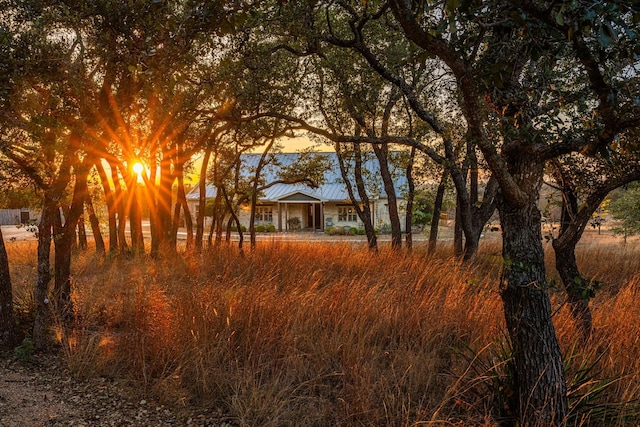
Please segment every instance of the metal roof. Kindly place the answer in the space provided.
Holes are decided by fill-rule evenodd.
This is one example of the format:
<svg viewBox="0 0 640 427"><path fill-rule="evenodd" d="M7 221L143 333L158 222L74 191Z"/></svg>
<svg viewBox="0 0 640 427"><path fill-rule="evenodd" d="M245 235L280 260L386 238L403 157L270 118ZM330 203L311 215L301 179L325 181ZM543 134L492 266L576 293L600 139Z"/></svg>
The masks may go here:
<svg viewBox="0 0 640 427"><path fill-rule="evenodd" d="M348 192L341 176L336 152L324 152L315 154L327 157L331 166L324 172L324 182L317 188L312 188L304 184L276 184L263 191L260 197L260 202L275 202L298 192L325 202L350 202ZM379 170L379 163L374 156L363 163L363 173L367 192L370 198L386 198ZM263 168L262 176L267 183L276 180L280 168L289 166L298 161L300 155L296 153L277 153L273 155L276 161L268 164ZM242 172L247 177L254 172L262 154L245 154L241 156ZM407 188L407 180L403 170L395 170L391 167L397 196L402 197ZM195 186L186 196L188 200L199 200L199 186ZM214 198L216 194L216 187L209 183L206 188L206 199ZM357 190L354 185L354 194L359 201Z"/></svg>

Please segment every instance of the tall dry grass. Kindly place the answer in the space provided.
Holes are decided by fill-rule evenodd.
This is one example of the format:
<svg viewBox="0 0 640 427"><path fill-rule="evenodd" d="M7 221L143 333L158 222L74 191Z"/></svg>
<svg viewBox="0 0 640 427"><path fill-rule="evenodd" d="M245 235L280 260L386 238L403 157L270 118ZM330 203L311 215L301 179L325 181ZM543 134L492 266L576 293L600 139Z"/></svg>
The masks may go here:
<svg viewBox="0 0 640 427"><path fill-rule="evenodd" d="M234 248L223 247L201 255L177 256L170 259L105 260L86 253L74 261L73 286L78 321L73 330L55 329L71 371L78 376L102 375L130 379L165 401L226 411L240 426L320 425L438 425L458 422L464 425L493 425L498 390L492 387L492 372L500 371L499 343L505 335L497 286L500 263L500 246L484 244L479 262L474 266L464 266L442 254L429 259L418 247L411 256L384 250L374 256L361 247L324 243L308 244L271 242L243 255ZM640 306L636 302L640 277L619 275L615 286L593 302L596 331L591 343L576 351L576 361L591 359L607 351L598 364L602 378L620 375L607 396L610 401L629 400L640 397L640 344L636 327L640 322ZM559 292L554 297L558 335L567 352L574 346L574 327ZM9 249L16 276L33 274L34 249ZM19 251L30 252L31 262L17 260ZM495 369L490 372L477 371L478 361ZM583 263L593 255L579 252ZM615 275L616 266L605 274ZM629 263L623 255L619 263Z"/></svg>

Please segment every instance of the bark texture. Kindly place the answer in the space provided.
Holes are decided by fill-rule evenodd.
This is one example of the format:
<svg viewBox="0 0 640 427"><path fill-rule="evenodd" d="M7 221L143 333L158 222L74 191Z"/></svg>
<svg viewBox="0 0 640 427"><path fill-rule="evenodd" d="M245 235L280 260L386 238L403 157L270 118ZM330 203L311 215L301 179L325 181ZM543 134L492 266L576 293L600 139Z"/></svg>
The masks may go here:
<svg viewBox="0 0 640 427"><path fill-rule="evenodd" d="M13 315L13 309L12 286L9 268L8 257L3 238L2 232L0 228L0 345L10 346L14 344L16 336Z"/></svg>
<svg viewBox="0 0 640 427"><path fill-rule="evenodd" d="M529 425L534 420L546 425L560 425L567 414L566 385L562 357L551 316L551 304L547 289L544 255L540 222L541 218L536 202L542 180L543 162L529 162L524 156L512 159L513 174L521 179L521 187L529 197L522 204L509 201L502 197L497 201L503 233L503 253L504 265L501 278L501 293L506 323L513 350L519 396L519 412L522 424Z"/></svg>

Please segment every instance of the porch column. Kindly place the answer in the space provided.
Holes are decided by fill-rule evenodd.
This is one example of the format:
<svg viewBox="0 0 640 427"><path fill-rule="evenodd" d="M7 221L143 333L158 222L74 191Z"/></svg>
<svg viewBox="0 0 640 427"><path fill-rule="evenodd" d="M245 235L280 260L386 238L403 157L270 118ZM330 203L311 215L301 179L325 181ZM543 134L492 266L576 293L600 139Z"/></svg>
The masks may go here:
<svg viewBox="0 0 640 427"><path fill-rule="evenodd" d="M281 204L279 201L277 205L278 217L278 231L281 232L282 232L282 219Z"/></svg>
<svg viewBox="0 0 640 427"><path fill-rule="evenodd" d="M320 202L320 219L321 225L320 223L320 228L323 232L325 229L325 221L324 206L324 202Z"/></svg>
<svg viewBox="0 0 640 427"><path fill-rule="evenodd" d="M314 233L316 229L315 222L315 203L312 203L311 206L312 213L311 218L312 226L312 230Z"/></svg>

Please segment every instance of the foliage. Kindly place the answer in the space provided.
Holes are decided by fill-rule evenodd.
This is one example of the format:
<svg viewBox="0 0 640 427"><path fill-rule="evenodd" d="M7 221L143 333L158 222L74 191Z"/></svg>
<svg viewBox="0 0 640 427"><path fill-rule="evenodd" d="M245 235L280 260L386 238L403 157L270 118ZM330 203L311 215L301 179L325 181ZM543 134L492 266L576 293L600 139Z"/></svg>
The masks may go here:
<svg viewBox="0 0 640 427"><path fill-rule="evenodd" d="M325 228L325 233L332 236L349 236L362 235L366 235L364 228L360 228L347 226L330 226Z"/></svg>
<svg viewBox="0 0 640 427"><path fill-rule="evenodd" d="M26 336L22 341L20 345L14 348L14 353L18 360L22 362L22 363L26 363L30 361L35 351L34 344L30 337Z"/></svg>
<svg viewBox="0 0 640 427"><path fill-rule="evenodd" d="M423 228L427 225L431 223L436 195L436 189L430 188L425 188L420 190L416 191L414 202L413 223L415 225ZM446 212L456 206L452 196L446 194L442 204L441 211Z"/></svg>
<svg viewBox="0 0 640 427"><path fill-rule="evenodd" d="M606 353L602 353L596 357L579 353L575 343L564 356L565 370L568 374L567 389L569 404L569 411L566 421L566 425L627 425L640 417L640 405L633 401L616 401L609 398L608 394L613 393L616 386L622 379L620 375L607 379L601 370L602 360ZM463 393L458 399L468 400L482 396L486 396L492 399L492 407L494 411L494 419L501 425L512 425L517 422L518 411L517 386L514 361L511 347L508 339L503 339L484 348L478 354L468 346L453 350L468 363L462 378L466 386Z"/></svg>
<svg viewBox="0 0 640 427"><path fill-rule="evenodd" d="M427 225L430 224L432 219L435 200L435 192L427 190L416 191L414 200L413 221L413 225L419 226L423 228Z"/></svg>
<svg viewBox="0 0 640 427"><path fill-rule="evenodd" d="M300 218L298 217L292 217L287 220L288 228L292 230L296 230L300 229L302 223Z"/></svg>
<svg viewBox="0 0 640 427"><path fill-rule="evenodd" d="M626 242L626 238L640 233L640 185L636 183L628 186L626 189L621 189L611 196L611 201L609 205L609 209L613 218L621 221L611 229L616 234L623 235Z"/></svg>

